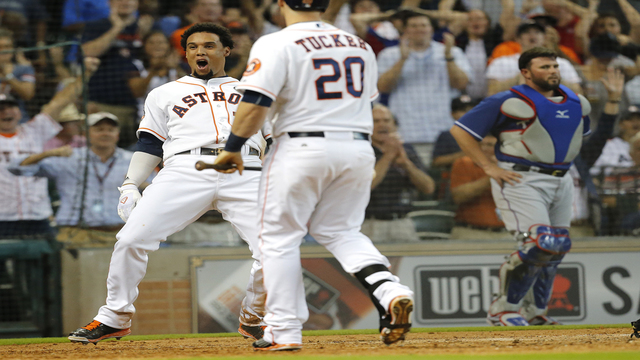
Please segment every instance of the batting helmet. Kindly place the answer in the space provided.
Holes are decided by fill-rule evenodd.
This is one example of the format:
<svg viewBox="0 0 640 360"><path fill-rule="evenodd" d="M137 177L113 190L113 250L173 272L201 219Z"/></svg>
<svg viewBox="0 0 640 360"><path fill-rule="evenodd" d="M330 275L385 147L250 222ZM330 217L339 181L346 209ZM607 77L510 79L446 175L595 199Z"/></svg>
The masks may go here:
<svg viewBox="0 0 640 360"><path fill-rule="evenodd" d="M284 0L287 5L292 9L298 11L319 11L324 12L328 6L330 0Z"/></svg>

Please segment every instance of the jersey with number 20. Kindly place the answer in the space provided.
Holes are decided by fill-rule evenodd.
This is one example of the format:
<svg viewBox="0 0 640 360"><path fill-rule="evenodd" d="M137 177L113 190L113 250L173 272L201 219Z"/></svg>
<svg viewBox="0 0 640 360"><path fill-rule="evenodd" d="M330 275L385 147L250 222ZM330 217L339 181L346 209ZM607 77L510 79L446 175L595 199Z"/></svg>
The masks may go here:
<svg viewBox="0 0 640 360"><path fill-rule="evenodd" d="M273 136L277 137L287 132L336 131L353 131L371 133L373 126L370 101L361 101L363 97L372 101L378 96L377 85L377 68L375 55L368 44L358 37L343 31L329 24L321 22L303 22L291 25L278 32L261 37L253 44L248 65L240 84L235 88L239 91L251 90L263 94L275 101L268 116L273 124Z"/></svg>

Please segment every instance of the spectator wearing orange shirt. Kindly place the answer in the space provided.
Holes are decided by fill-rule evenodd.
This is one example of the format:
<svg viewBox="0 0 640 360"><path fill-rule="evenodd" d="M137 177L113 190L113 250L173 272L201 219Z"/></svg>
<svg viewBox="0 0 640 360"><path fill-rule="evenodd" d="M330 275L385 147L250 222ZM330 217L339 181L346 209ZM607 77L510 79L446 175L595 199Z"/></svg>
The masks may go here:
<svg viewBox="0 0 640 360"><path fill-rule="evenodd" d="M458 205L455 219L457 224L452 231L452 238L459 239L486 239L507 238L511 236L504 230L504 224L498 216L495 203L492 197L490 179L479 166L474 163L468 155L454 161L451 176L451 193L454 203ZM494 150L497 140L494 136L488 135L480 143L483 152L491 159L497 163Z"/></svg>

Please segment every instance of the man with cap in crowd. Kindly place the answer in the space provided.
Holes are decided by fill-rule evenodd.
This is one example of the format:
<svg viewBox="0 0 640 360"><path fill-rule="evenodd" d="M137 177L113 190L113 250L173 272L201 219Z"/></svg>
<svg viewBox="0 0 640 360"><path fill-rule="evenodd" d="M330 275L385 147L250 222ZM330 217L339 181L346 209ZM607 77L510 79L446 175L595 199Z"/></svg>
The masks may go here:
<svg viewBox="0 0 640 360"><path fill-rule="evenodd" d="M126 175L133 153L117 147L120 129L118 117L105 111L89 115L87 119L89 140L89 147L73 148L67 145L37 154L18 156L12 160L9 171L16 175L27 176L46 177L55 181L57 190L60 196L60 207L56 215L56 221L59 227L58 240L72 247L87 245L95 246L100 245L112 246L115 241L115 235L124 224L117 212L118 199L120 195L118 187ZM81 175L86 173L86 178ZM148 180L152 180L153 174Z"/></svg>
<svg viewBox="0 0 640 360"><path fill-rule="evenodd" d="M518 66L518 61L520 54L535 47L545 46L545 27L539 23L534 21L524 21L517 28L517 41L521 48L521 52L513 55L499 57L493 60L487 68L486 72L486 76L488 80L488 95L490 96L509 89L514 86L524 83L524 79L521 75ZM581 93L581 79L572 64L564 58L558 57L557 60L562 80L562 84L568 87L573 91L577 93Z"/></svg>
<svg viewBox="0 0 640 360"><path fill-rule="evenodd" d="M62 129L56 136L45 143L43 150L51 150L62 146L67 145L73 148L77 148L86 146L86 139L82 132L82 123L85 119L86 115L79 112L75 104L68 104L61 112L57 119L58 123L62 126Z"/></svg>
<svg viewBox="0 0 640 360"><path fill-rule="evenodd" d="M52 235L52 230L48 221L52 211L47 190L47 180L43 178L29 177L16 177L9 172L7 167L12 160L20 155L41 153L43 149L43 143L52 138L61 130L61 126L54 120L65 106L75 100L81 93L83 85L82 77L78 79L53 96L51 101L43 106L40 113L28 122L19 125L22 116L19 105L15 98L4 94L0 95L0 238L31 237ZM85 58L86 76L92 76L99 64L99 60L95 58Z"/></svg>
<svg viewBox="0 0 640 360"><path fill-rule="evenodd" d="M619 120L618 127L618 136L608 140L596 162L590 170L591 176L598 176L603 172L607 175L613 168L620 167L632 167L634 163L630 155L630 139L640 132L640 108L636 106L630 106L627 113Z"/></svg>

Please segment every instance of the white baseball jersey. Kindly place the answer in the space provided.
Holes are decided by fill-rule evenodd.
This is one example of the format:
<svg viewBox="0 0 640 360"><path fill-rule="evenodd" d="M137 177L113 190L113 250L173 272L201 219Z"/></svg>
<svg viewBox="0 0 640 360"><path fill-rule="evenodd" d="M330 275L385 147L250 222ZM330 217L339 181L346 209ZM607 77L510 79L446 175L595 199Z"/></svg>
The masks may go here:
<svg viewBox="0 0 640 360"><path fill-rule="evenodd" d="M243 95L234 90L239 81L228 76L204 80L190 76L185 76L177 80L161 86L151 91L146 100L144 114L138 130L138 135L141 131L148 132L163 141L163 156L165 160L177 153L200 147L206 147L215 148L224 147L230 133L236 109ZM265 143L260 131L247 141L247 145L263 152Z"/></svg>
<svg viewBox="0 0 640 360"><path fill-rule="evenodd" d="M237 89L256 91L274 100L269 117L273 124L273 136L277 137L286 132L325 131L356 131L370 134L373 130L370 101L359 101L362 97L373 101L377 96L377 68L375 56L370 46L358 37L323 22L304 22L292 25L279 32L263 36L255 42L251 51L249 65Z"/></svg>
<svg viewBox="0 0 640 360"><path fill-rule="evenodd" d="M47 179L39 177L22 177L11 174L7 169L12 158L26 154L37 154L42 152L44 143L55 136L63 128L47 114L38 114L30 121L19 126L15 135L11 136L0 135L0 221L39 220L49 217L52 213L47 187Z"/></svg>

